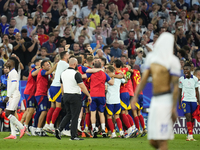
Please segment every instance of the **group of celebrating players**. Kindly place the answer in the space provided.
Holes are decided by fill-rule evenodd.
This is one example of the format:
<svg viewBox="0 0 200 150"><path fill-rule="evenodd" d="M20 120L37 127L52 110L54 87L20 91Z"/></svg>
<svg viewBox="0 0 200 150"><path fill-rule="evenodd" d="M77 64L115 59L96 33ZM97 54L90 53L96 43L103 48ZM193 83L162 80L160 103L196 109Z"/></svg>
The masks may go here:
<svg viewBox="0 0 200 150"><path fill-rule="evenodd" d="M131 66L124 65L121 60L115 60L112 65L108 64L104 66L102 64L101 59L95 57L91 55L87 56L85 62L83 57L79 56L70 55L66 47L66 51L60 53L60 61L52 67L47 60L36 59L29 74L27 84L24 92L24 96L26 100L26 110L22 118L24 119L24 127L18 120L16 127L20 126L21 138L25 132L29 135L29 129L32 136L47 136L46 131L55 135L56 122L59 122L59 116L62 116L62 87L60 81L61 73L69 67L68 63L70 59L75 57L78 61L77 70L82 75L83 81L91 95L92 101L88 100L86 95L82 93L82 103L83 101L81 112L79 116L77 129L83 134L81 135L96 138L99 130L100 127L102 132L99 132L103 137L107 137L107 129L111 132L110 138L117 137L115 130L114 122L116 122L121 138L137 137L140 133L142 137L146 135L147 131L145 127L144 119L140 112L143 107L143 93L140 93L139 100L132 112L131 109L130 100L133 95L136 88L140 81L140 72L137 70L131 69ZM13 130L11 125L11 135L5 139L16 139L16 131ZM17 64L17 60L12 58L6 63L14 66ZM70 136L69 128L69 124L66 130L62 130L62 134ZM11 81L11 87L17 87L12 85L12 84L20 80L14 80L9 78ZM33 117L34 115L34 121L33 126L29 126L29 123ZM17 106L13 106L10 110L15 111ZM140 132L140 124L144 130ZM19 98L17 98L15 104L19 102ZM12 117L15 118L14 113L12 113ZM95 123L101 124L98 127ZM13 67L11 71L16 69ZM11 118L8 114L7 118ZM46 122L44 125L45 119L46 117ZM96 114L97 110L99 114ZM18 90L18 88L13 90Z"/></svg>

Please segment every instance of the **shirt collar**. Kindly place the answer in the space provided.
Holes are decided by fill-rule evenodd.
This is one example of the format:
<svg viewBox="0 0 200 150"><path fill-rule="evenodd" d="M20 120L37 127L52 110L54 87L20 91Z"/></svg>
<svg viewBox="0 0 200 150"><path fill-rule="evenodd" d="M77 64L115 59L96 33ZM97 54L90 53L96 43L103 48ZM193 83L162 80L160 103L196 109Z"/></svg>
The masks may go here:
<svg viewBox="0 0 200 150"><path fill-rule="evenodd" d="M184 79L186 79L186 76L184 74ZM190 78L193 78L193 76L192 74Z"/></svg>
<svg viewBox="0 0 200 150"><path fill-rule="evenodd" d="M68 69L71 69L76 70L74 68L70 67L68 67Z"/></svg>

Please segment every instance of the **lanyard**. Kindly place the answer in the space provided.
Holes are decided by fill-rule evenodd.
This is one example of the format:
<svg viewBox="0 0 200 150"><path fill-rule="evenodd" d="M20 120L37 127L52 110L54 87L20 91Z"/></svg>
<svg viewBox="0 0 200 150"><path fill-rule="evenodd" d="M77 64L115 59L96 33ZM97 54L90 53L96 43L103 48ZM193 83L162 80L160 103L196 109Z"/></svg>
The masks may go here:
<svg viewBox="0 0 200 150"><path fill-rule="evenodd" d="M11 18L13 18L14 10L11 11L10 9L11 14Z"/></svg>
<svg viewBox="0 0 200 150"><path fill-rule="evenodd" d="M27 25L27 28L29 33L29 37L32 36L30 35L33 29L34 28L29 28Z"/></svg>

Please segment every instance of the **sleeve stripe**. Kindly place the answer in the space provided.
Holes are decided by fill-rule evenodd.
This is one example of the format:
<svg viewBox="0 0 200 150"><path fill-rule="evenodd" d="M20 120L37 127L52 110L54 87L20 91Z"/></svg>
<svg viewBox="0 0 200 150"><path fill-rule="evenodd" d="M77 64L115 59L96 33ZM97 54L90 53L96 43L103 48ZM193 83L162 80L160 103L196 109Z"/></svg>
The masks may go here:
<svg viewBox="0 0 200 150"><path fill-rule="evenodd" d="M17 80L13 80L10 82L17 82Z"/></svg>

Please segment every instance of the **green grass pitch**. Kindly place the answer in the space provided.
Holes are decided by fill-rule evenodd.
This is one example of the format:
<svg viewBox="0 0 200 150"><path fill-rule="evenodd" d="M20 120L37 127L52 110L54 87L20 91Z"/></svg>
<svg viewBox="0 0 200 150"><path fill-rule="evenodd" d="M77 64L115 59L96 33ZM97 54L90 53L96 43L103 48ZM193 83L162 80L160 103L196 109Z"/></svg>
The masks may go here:
<svg viewBox="0 0 200 150"><path fill-rule="evenodd" d="M56 139L54 136L44 137L37 137L29 136L25 135L21 140L18 136L16 140L4 140L3 138L9 135L9 133L7 132L0 132L0 150L63 150L116 150L152 150L154 149L150 146L146 136L141 138L142 137L125 139L118 138L112 139L106 138L102 138L100 137L96 139L90 138L83 138L86 140L80 141L70 141L69 138L64 136L61 140ZM198 141L191 141L187 142L186 139L186 135L180 134L182 135L175 135L175 139L173 141L169 141L169 150L199 150L200 148L200 135L194 135L194 138Z"/></svg>

